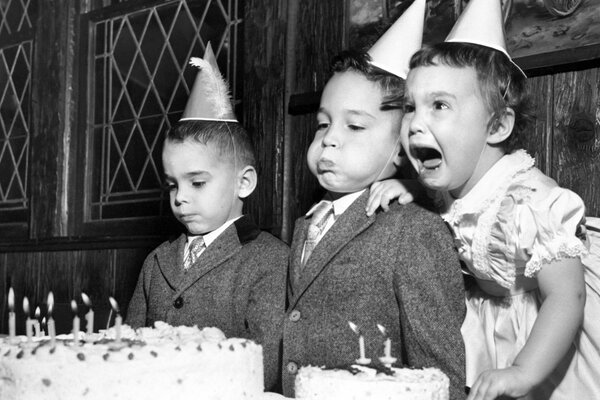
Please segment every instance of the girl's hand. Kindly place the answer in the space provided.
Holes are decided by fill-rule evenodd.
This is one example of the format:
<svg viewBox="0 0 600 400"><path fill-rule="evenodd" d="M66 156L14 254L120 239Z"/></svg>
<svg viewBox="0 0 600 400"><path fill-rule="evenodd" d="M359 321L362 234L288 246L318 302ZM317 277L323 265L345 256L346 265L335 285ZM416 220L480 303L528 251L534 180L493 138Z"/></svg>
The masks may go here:
<svg viewBox="0 0 600 400"><path fill-rule="evenodd" d="M373 183L370 189L370 194L366 209L367 215L370 216L380 207L385 211L389 211L389 206L395 198L397 199L399 204L405 205L414 201L415 197L412 192L416 189L413 182L404 180L404 181L396 179L391 179Z"/></svg>
<svg viewBox="0 0 600 400"><path fill-rule="evenodd" d="M487 400L504 399L506 395L510 398L518 398L526 395L534 386L534 382L530 380L527 374L522 369L517 366L512 366L507 368L484 371L478 378L471 389L467 400Z"/></svg>

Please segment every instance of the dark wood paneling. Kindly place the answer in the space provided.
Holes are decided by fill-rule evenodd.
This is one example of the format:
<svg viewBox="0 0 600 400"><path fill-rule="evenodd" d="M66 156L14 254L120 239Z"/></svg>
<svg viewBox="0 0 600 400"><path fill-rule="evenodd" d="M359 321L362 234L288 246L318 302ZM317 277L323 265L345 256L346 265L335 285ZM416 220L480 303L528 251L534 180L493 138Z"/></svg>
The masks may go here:
<svg viewBox="0 0 600 400"><path fill-rule="evenodd" d="M71 27L70 21L72 2L61 0L39 0L39 17L36 23L35 50L33 59L32 98L32 112L30 197L31 203L30 237L49 237L66 235L67 227L64 191L67 184L68 159L69 149L66 138L68 114L67 103L68 89L73 83L67 81L72 73L69 67L73 49L68 40Z"/></svg>
<svg viewBox="0 0 600 400"><path fill-rule="evenodd" d="M588 209L588 215L600 217L600 98L599 94L600 76L599 68L581 71L563 73L555 75L553 88L554 98L554 130L553 139L552 175L562 186L572 189L582 197Z"/></svg>
<svg viewBox="0 0 600 400"><path fill-rule="evenodd" d="M297 16L296 45L294 56L295 69L293 79L295 85L291 94L311 93L322 90L330 75L330 63L332 58L343 49L344 41L344 20L345 10L342 2L334 2L313 0L299 2ZM291 116L289 142L285 145L291 147L290 162L292 172L288 182L290 193L288 203L283 205L289 209L289 219L288 223L292 228L295 219L307 211L311 204L320 197L321 191L315 178L309 171L306 165L306 152L312 140L316 127L316 113L297 116Z"/></svg>
<svg viewBox="0 0 600 400"><path fill-rule="evenodd" d="M284 108L285 76L285 48L287 13L287 2L283 0L272 1L266 0L246 0L245 4L244 27L244 68L243 123L251 136L256 149L259 174L259 182L258 187L247 202L246 211L254 217L260 227L279 236L281 230L283 183L283 137L285 112Z"/></svg>
<svg viewBox="0 0 600 400"><path fill-rule="evenodd" d="M528 78L528 89L530 93L533 109L534 118L532 130L527 132L523 132L523 141L525 149L535 158L537 167L544 172L549 174L549 170L551 151L552 119L552 104L553 100L552 89L552 77L547 76Z"/></svg>
<svg viewBox="0 0 600 400"><path fill-rule="evenodd" d="M123 316L125 316L127 308L135 287L143 262L151 249L119 249L114 252L113 259L115 274L114 296L120 306Z"/></svg>

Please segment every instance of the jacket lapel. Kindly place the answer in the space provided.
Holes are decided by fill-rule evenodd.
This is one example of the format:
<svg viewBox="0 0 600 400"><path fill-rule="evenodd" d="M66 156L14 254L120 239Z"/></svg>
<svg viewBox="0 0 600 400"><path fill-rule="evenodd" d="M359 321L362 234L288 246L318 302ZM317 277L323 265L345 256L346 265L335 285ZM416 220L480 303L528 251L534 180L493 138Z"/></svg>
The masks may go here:
<svg viewBox="0 0 600 400"><path fill-rule="evenodd" d="M176 239L172 241L159 252L156 254L158 266L167 284L174 290L178 287L183 275L183 254L186 241L186 235L182 234ZM172 256L176 254L176 258Z"/></svg>
<svg viewBox="0 0 600 400"><path fill-rule="evenodd" d="M375 216L367 217L365 209L369 194L369 190L366 190L359 198L355 200L345 212L341 215L323 237L313 251L306 265L302 267L300 262L303 244L306 236L306 231L305 226L310 220L306 220L302 227L303 231L300 233L302 240L296 242L292 251L294 252L293 261L294 275L297 276L292 283L294 288L291 306L295 303L317 278L323 271L334 256L338 253L351 241L358 235L370 226L375 220Z"/></svg>
<svg viewBox="0 0 600 400"><path fill-rule="evenodd" d="M177 298L187 289L209 272L233 256L241 247L236 228L232 223L224 232L219 235L215 241L208 246L188 271L182 272L180 281L177 287L176 292L173 297ZM182 263L180 269L183 270Z"/></svg>

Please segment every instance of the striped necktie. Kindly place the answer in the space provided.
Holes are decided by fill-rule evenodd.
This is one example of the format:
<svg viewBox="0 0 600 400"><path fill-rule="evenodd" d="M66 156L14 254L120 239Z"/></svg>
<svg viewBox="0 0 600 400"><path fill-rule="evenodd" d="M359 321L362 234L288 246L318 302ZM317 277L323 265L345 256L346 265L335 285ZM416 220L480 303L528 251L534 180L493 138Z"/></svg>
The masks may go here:
<svg viewBox="0 0 600 400"><path fill-rule="evenodd" d="M314 249L318 243L318 238L326 224L329 217L332 214L333 210L332 202L324 200L322 200L316 207L312 214L311 220L308 226L306 239L304 245L304 251L302 261L302 265L305 266Z"/></svg>
<svg viewBox="0 0 600 400"><path fill-rule="evenodd" d="M188 247L188 252L186 257L184 260L184 269L187 270L195 263L204 249L206 248L204 240L202 236L198 236L192 240Z"/></svg>

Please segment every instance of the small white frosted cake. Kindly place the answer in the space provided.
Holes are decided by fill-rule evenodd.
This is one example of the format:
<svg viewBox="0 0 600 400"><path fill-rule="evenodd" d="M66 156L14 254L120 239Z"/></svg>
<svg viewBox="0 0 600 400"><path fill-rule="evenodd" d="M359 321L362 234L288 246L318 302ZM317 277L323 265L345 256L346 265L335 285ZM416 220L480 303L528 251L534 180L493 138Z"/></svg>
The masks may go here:
<svg viewBox="0 0 600 400"><path fill-rule="evenodd" d="M370 399L377 400L449 400L449 378L439 370L434 368L416 369L392 368L387 370L387 373L378 372L374 369L362 366L353 366L348 370L335 369L330 370L309 366L300 369L295 382L295 393L296 399L305 400L362 400Z"/></svg>
<svg viewBox="0 0 600 400"><path fill-rule="evenodd" d="M262 399L264 389L262 347L246 339L226 338L217 328L172 327L164 323L157 323L156 329L144 328L134 331L125 325L123 333L124 339L119 342L114 341L114 330L95 337L96 342L74 346L71 334L58 337L55 346L51 345L48 337L37 339L32 343L27 343L25 338L18 336L18 343L9 343L5 337L0 344L0 400L63 400L150 399L163 400L168 399L243 400Z"/></svg>

